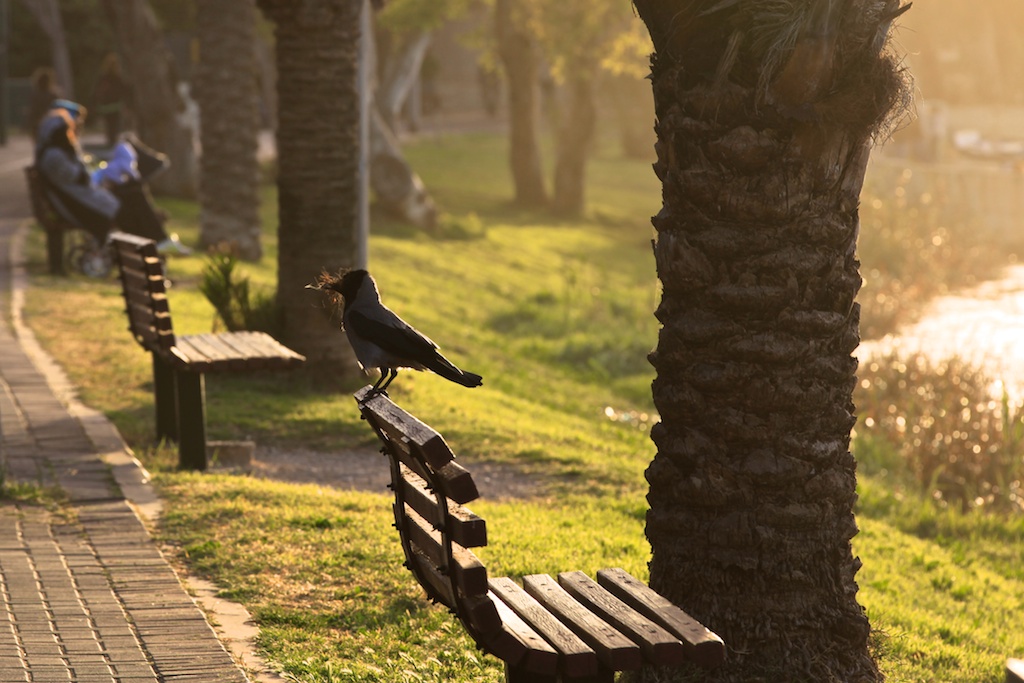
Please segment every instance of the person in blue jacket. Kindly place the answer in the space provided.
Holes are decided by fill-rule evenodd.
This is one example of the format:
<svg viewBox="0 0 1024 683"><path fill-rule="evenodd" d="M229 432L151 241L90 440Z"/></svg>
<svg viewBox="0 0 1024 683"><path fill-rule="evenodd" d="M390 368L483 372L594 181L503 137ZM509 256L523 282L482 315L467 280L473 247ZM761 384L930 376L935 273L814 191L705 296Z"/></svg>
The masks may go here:
<svg viewBox="0 0 1024 683"><path fill-rule="evenodd" d="M95 181L86 164L76 133L84 121L87 112L83 106L67 100L56 100L51 109L40 124L35 153L35 163L50 201L56 210L69 222L85 230L102 243L110 231L116 228L156 241L161 253L192 253L176 237L167 235L161 219L140 179L129 174L118 182L102 178L102 184Z"/></svg>

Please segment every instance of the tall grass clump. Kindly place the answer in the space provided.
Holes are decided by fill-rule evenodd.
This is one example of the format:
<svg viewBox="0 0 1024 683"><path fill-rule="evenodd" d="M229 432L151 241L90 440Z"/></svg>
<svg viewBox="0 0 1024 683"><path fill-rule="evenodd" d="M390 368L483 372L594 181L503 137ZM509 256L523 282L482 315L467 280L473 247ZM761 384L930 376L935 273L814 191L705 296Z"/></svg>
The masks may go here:
<svg viewBox="0 0 1024 683"><path fill-rule="evenodd" d="M982 371L956 358L936 363L919 354L903 358L893 354L864 363L855 397L859 418L855 433L855 449L859 460L869 473L893 475L895 479L911 483L942 506L950 506L965 511L977 508L1002 512L1024 512L1024 406L1011 401L1005 392L994 398L993 387L998 386Z"/></svg>
<svg viewBox="0 0 1024 683"><path fill-rule="evenodd" d="M229 253L214 253L209 259L202 272L198 288L216 311L214 326L215 331L220 322L229 331L259 331L275 333L278 327L278 313L273 295L268 292L252 288L249 277L240 274L237 257Z"/></svg>

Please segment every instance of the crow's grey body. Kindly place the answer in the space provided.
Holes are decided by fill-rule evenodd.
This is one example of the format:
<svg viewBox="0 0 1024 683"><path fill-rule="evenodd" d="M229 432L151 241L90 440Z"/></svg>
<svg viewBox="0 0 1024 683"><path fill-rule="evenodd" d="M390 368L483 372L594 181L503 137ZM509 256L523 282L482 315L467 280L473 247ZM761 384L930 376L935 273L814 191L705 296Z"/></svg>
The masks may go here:
<svg viewBox="0 0 1024 683"><path fill-rule="evenodd" d="M344 301L342 320L346 333L357 359L364 370L375 368L381 372L381 377L374 389L382 392L394 378L400 368L428 370L466 387L474 387L483 384L479 375L462 371L440 354L437 344L408 324L381 302L375 282L366 270L354 270L348 272L339 280L327 286L342 295Z"/></svg>

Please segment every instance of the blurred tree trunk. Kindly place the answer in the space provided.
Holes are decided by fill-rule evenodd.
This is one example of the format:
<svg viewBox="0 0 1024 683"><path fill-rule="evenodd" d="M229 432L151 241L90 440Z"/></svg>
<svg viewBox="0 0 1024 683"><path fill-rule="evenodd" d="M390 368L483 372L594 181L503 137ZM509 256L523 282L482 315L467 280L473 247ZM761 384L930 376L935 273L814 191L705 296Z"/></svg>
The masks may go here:
<svg viewBox="0 0 1024 683"><path fill-rule="evenodd" d="M573 74L565 86L567 98L556 139L556 159L554 175L554 190L551 207L557 215L574 216L582 213L585 205L585 171L596 128L597 113L594 98L594 67Z"/></svg>
<svg viewBox="0 0 1024 683"><path fill-rule="evenodd" d="M200 204L200 241L204 246L227 245L243 259L258 260L261 256L259 205L259 184L260 172L257 156L259 123L255 25L256 13L255 0L220 0L197 3L196 23L200 54L195 76L195 92L201 113Z"/></svg>
<svg viewBox="0 0 1024 683"><path fill-rule="evenodd" d="M379 111L390 130L396 134L401 131L400 119L402 111L420 75L424 59L431 43L431 33L426 30L402 37L396 49L392 50L384 66L384 72L381 83L377 87L375 97Z"/></svg>
<svg viewBox="0 0 1024 683"><path fill-rule="evenodd" d="M193 131L179 123L178 115L183 108L183 103L177 89L179 83L172 57L164 42L164 38L151 7L146 0L104 0L104 6L118 40L126 77L132 89L131 106L136 118L138 137L147 145L167 155L171 162L170 168L153 180L152 185L155 192L185 198L195 198L197 169Z"/></svg>
<svg viewBox="0 0 1024 683"><path fill-rule="evenodd" d="M31 13L51 42L51 57L58 86L63 97L73 100L75 99L73 72L58 0L21 0L22 5Z"/></svg>
<svg viewBox="0 0 1024 683"><path fill-rule="evenodd" d="M546 205L548 199L544 184L538 138L539 92L537 79L538 63L538 50L529 32L520 25L520 13L516 6L516 0L496 0L495 13L495 23L499 53L505 72L509 95L509 130L510 164L513 178L516 203L523 206L534 207Z"/></svg>
<svg viewBox="0 0 1024 683"><path fill-rule="evenodd" d="M862 563L853 554L856 465L850 449L860 306L854 302L861 283L855 254L859 199L871 140L905 92L897 60L879 51L899 0L827 0L793 4L787 27L757 15L773 3L694 3L689 0L634 0L653 40L652 77L657 119L657 174L663 184L663 208L652 221L657 231L655 258L664 293L656 314L663 325L651 361L658 373L652 391L662 420L651 432L659 451L645 474L650 484L647 535L652 545L651 584L724 637L730 652L728 664L701 679L711 681L874 681L882 679L869 651L870 622L857 600L855 575Z"/></svg>
<svg viewBox="0 0 1024 683"><path fill-rule="evenodd" d="M654 120L654 110L650 84L647 80L627 74L605 76L606 89L620 137L622 153L626 158L644 160L652 159L655 140L653 128Z"/></svg>
<svg viewBox="0 0 1024 683"><path fill-rule="evenodd" d="M283 342L305 355L314 373L340 376L356 374L358 366L337 327L317 308L315 295L303 288L324 269L332 272L357 265L359 257L358 221L359 211L360 100L357 85L357 68L362 0L257 0L257 5L275 25L278 93L278 127L277 131L279 214L278 302L282 310L284 326Z"/></svg>

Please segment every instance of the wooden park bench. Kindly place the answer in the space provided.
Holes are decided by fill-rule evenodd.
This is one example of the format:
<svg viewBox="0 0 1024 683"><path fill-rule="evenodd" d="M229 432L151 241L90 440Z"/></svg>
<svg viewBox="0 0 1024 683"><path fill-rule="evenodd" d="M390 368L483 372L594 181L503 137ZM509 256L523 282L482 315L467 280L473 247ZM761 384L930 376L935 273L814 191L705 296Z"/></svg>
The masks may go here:
<svg viewBox="0 0 1024 683"><path fill-rule="evenodd" d="M46 195L43 185L43 181L38 170L35 166L29 166L24 168L34 217L46 233L47 258L49 273L56 275L62 275L66 273L64 262L64 234L77 228L58 214Z"/></svg>
<svg viewBox="0 0 1024 683"><path fill-rule="evenodd" d="M524 577L522 587L512 579L489 577L486 568L470 549L487 545L486 522L463 506L479 496L470 472L460 465L440 434L394 404L386 395L372 395L370 386L354 394L364 419L374 428L390 461L395 518L408 566L430 598L449 607L481 649L505 661L508 683L549 683L563 681L612 683L615 671L634 670L647 666L678 666L688 662L711 668L725 661L724 641L649 587L619 568L598 570L596 582L580 571L562 572L558 576L532 575Z"/></svg>
<svg viewBox="0 0 1024 683"><path fill-rule="evenodd" d="M205 373L243 373L260 370L277 370L297 367L306 359L263 332L231 332L178 336L174 334L167 296L163 263L152 240L121 232L113 232L110 237L123 288L130 331L138 343L152 354L156 416L157 439L168 439L179 444L179 463L182 468L202 470L206 468L205 406Z"/></svg>

